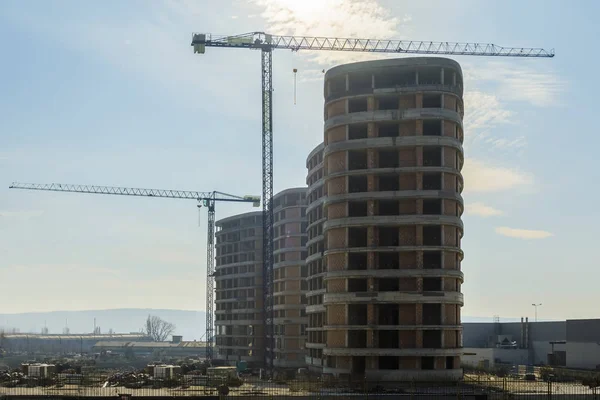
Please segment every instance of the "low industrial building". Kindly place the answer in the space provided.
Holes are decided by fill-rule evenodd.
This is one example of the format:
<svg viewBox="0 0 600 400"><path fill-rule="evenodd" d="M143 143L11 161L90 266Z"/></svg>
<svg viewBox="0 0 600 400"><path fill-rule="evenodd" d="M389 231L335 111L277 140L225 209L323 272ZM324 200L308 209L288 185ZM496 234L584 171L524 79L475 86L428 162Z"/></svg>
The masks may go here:
<svg viewBox="0 0 600 400"><path fill-rule="evenodd" d="M464 349L462 363L466 365L482 367L496 367L500 365L542 365L559 366L577 369L600 369L600 319L591 319L539 322L532 322L525 319L521 322L467 323L463 323L463 341Z"/></svg>
<svg viewBox="0 0 600 400"><path fill-rule="evenodd" d="M56 354L79 353L87 353L91 352L94 345L99 342L104 342L108 343L125 341L130 342L149 342L153 339L142 333L118 334L70 334L66 335L58 334L40 334L18 333L16 334L4 334L0 341L0 347L10 353L33 353Z"/></svg>
<svg viewBox="0 0 600 400"><path fill-rule="evenodd" d="M109 352L116 354L139 356L184 357L204 357L206 349L206 342L190 341L186 341L180 340L180 337L175 336L173 341L169 342L125 341L116 342L110 341L102 341L97 343L92 347L95 353Z"/></svg>

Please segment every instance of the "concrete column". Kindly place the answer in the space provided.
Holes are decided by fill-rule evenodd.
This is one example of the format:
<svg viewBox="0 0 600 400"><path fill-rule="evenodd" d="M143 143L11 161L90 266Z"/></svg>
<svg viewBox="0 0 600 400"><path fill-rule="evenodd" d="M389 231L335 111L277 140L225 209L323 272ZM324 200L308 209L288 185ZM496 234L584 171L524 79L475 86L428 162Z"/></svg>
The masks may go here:
<svg viewBox="0 0 600 400"><path fill-rule="evenodd" d="M377 137L378 134L376 128L376 124L373 122L369 122L367 125L368 129L367 132L368 138L372 138Z"/></svg>
<svg viewBox="0 0 600 400"><path fill-rule="evenodd" d="M440 225L441 229L440 228L441 242L442 246L446 245L445 244L445 225Z"/></svg>
<svg viewBox="0 0 600 400"><path fill-rule="evenodd" d="M456 72L454 71L453 70L452 81L453 86L456 86Z"/></svg>
<svg viewBox="0 0 600 400"><path fill-rule="evenodd" d="M374 96L369 96L367 99L367 111L374 111L376 107L375 108L376 103L375 98Z"/></svg>
<svg viewBox="0 0 600 400"><path fill-rule="evenodd" d="M417 84L419 84L419 73L418 68L415 72L415 84L419 85Z"/></svg>
<svg viewBox="0 0 600 400"><path fill-rule="evenodd" d="M441 79L441 83L443 86L444 82L444 68L441 68L440 75Z"/></svg>
<svg viewBox="0 0 600 400"><path fill-rule="evenodd" d="M345 77L345 85L346 91L349 91L350 89L349 74L346 74Z"/></svg>
<svg viewBox="0 0 600 400"><path fill-rule="evenodd" d="M372 76L370 77L372 77L371 81L372 89L375 89L375 76L373 73Z"/></svg>

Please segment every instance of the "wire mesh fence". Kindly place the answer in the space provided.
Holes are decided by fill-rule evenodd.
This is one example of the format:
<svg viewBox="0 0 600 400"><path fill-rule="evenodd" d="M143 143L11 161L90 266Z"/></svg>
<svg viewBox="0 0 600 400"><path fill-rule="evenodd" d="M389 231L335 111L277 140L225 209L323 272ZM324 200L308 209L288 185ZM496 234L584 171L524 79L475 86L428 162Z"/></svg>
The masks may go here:
<svg viewBox="0 0 600 400"><path fill-rule="evenodd" d="M155 398L176 397L257 399L379 399L519 399L600 399L597 389L578 382L557 382L538 380L528 380L516 377L504 378L488 375L467 375L459 381L435 382L411 382L371 381L362 379L344 380L305 377L301 379L271 381L250 377L211 381L203 376L180 376L169 379L158 379L142 374L128 374L121 377L96 372L83 374L59 374L50 378L21 377L0 382L0 399L25 398L119 398L124 400L135 397Z"/></svg>

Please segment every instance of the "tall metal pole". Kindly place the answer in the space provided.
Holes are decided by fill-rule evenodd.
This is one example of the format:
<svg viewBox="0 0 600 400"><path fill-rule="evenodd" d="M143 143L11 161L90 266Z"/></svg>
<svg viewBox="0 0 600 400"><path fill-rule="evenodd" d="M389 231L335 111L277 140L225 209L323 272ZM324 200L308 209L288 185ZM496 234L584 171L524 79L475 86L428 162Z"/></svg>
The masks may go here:
<svg viewBox="0 0 600 400"><path fill-rule="evenodd" d="M213 353L213 346L214 328L213 324L214 318L213 306L215 262L214 251L215 223L215 194L213 193L212 198L207 199L208 214L207 241L207 271L206 318L206 358L212 365Z"/></svg>
<svg viewBox="0 0 600 400"><path fill-rule="evenodd" d="M263 278L264 308L265 312L264 321L264 331L265 365L269 370L271 377L273 366L273 298L272 294L273 286L273 203L273 137L272 114L272 48L266 44L261 50L262 88L262 147L263 227Z"/></svg>
<svg viewBox="0 0 600 400"><path fill-rule="evenodd" d="M532 306L534 306L535 314L535 321L536 323L538 319L537 316L537 307L542 305L542 303L538 303L538 304L533 303Z"/></svg>

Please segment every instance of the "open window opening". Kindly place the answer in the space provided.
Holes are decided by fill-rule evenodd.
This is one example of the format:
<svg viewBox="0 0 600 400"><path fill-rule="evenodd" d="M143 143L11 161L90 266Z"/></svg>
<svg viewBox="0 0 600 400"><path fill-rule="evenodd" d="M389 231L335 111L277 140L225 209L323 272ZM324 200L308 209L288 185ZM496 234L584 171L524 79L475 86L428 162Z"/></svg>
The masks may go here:
<svg viewBox="0 0 600 400"><path fill-rule="evenodd" d="M399 325L399 304L381 304L376 306L378 310L378 325Z"/></svg>
<svg viewBox="0 0 600 400"><path fill-rule="evenodd" d="M378 242L380 247L395 246L399 246L400 243L399 238L399 228L395 227L378 227Z"/></svg>
<svg viewBox="0 0 600 400"><path fill-rule="evenodd" d="M362 217L367 216L367 211L368 209L367 205L367 201L353 201L348 203L348 216L351 217Z"/></svg>
<svg viewBox="0 0 600 400"><path fill-rule="evenodd" d="M398 279L386 278L379 278L378 281L378 291L381 292L395 292L399 291L399 281Z"/></svg>
<svg viewBox="0 0 600 400"><path fill-rule="evenodd" d="M348 134L349 140L362 139L364 139L368 137L368 125L366 124L352 124L348 126Z"/></svg>
<svg viewBox="0 0 600 400"><path fill-rule="evenodd" d="M419 69L419 84L441 84L441 68L437 67L425 67Z"/></svg>
<svg viewBox="0 0 600 400"><path fill-rule="evenodd" d="M366 192L368 191L368 181L367 176L350 176L348 179L348 183L349 187L348 189L349 193L353 193Z"/></svg>
<svg viewBox="0 0 600 400"><path fill-rule="evenodd" d="M367 338L367 334L365 330L349 330L348 333L348 348L366 348Z"/></svg>
<svg viewBox="0 0 600 400"><path fill-rule="evenodd" d="M381 370L398 370L400 365L399 361L399 357L393 356L381 356L379 357L378 358L378 368Z"/></svg>
<svg viewBox="0 0 600 400"><path fill-rule="evenodd" d="M399 135L399 125L395 123L380 123L382 124L378 124L378 137L398 137Z"/></svg>
<svg viewBox="0 0 600 400"><path fill-rule="evenodd" d="M442 121L440 120L424 120L423 123L423 135L426 136L441 136L442 134Z"/></svg>
<svg viewBox="0 0 600 400"><path fill-rule="evenodd" d="M367 227L352 227L348 229L348 241L349 247L367 247Z"/></svg>
<svg viewBox="0 0 600 400"><path fill-rule="evenodd" d="M384 348L395 349L399 348L399 332L391 330L379 330L378 333L378 342L379 348Z"/></svg>
<svg viewBox="0 0 600 400"><path fill-rule="evenodd" d="M437 146L427 146L423 148L423 166L442 166L442 148Z"/></svg>
<svg viewBox="0 0 600 400"><path fill-rule="evenodd" d="M359 72L355 73L349 74L349 88L351 93L354 94L365 93L371 91L372 87L372 73L363 73Z"/></svg>
<svg viewBox="0 0 600 400"><path fill-rule="evenodd" d="M394 200L380 200L378 204L378 215L381 216L393 216L400 215L399 208L399 202Z"/></svg>
<svg viewBox="0 0 600 400"><path fill-rule="evenodd" d="M423 264L424 269L442 269L442 252L438 251L425 251L423 254Z"/></svg>
<svg viewBox="0 0 600 400"><path fill-rule="evenodd" d="M350 325L367 325L367 304L350 304L348 307L348 316Z"/></svg>
<svg viewBox="0 0 600 400"><path fill-rule="evenodd" d="M348 292L352 293L361 292L367 292L367 279L361 278L352 278L348 279Z"/></svg>
<svg viewBox="0 0 600 400"><path fill-rule="evenodd" d="M423 108L442 108L442 95L440 94L424 94L423 97Z"/></svg>
<svg viewBox="0 0 600 400"><path fill-rule="evenodd" d="M424 173L423 176L423 190L441 190L442 188L442 174L440 173L435 173L431 172L433 173Z"/></svg>
<svg viewBox="0 0 600 400"><path fill-rule="evenodd" d="M348 104L348 112L351 113L361 112L365 112L368 110L368 106L367 97L360 97L362 98L349 99Z"/></svg>
<svg viewBox="0 0 600 400"><path fill-rule="evenodd" d="M380 175L378 178L378 191L396 191L400 189L400 184L399 179L397 175Z"/></svg>
<svg viewBox="0 0 600 400"><path fill-rule="evenodd" d="M348 151L348 160L349 170L358 170L367 169L367 151Z"/></svg>
<svg viewBox="0 0 600 400"><path fill-rule="evenodd" d="M399 269L400 265L399 257L398 253L394 252L379 252L378 255L378 269L392 269L396 270Z"/></svg>
<svg viewBox="0 0 600 400"><path fill-rule="evenodd" d="M441 292L442 290L442 279L439 277L426 277L428 278L423 278L423 291L430 292Z"/></svg>
<svg viewBox="0 0 600 400"><path fill-rule="evenodd" d="M429 304L425 303L427 304L423 304L423 325L441 325L441 304Z"/></svg>
<svg viewBox="0 0 600 400"><path fill-rule="evenodd" d="M442 199L424 199L423 202L423 215L441 215L442 213Z"/></svg>
<svg viewBox="0 0 600 400"><path fill-rule="evenodd" d="M367 253L349 253L348 256L348 269L351 270L366 270L367 268Z"/></svg>
<svg viewBox="0 0 600 400"><path fill-rule="evenodd" d="M378 99L378 109L381 110L398 110L399 108L399 97L395 96L388 96L386 97L382 97Z"/></svg>
<svg viewBox="0 0 600 400"><path fill-rule="evenodd" d="M424 330L423 333L423 347L433 349L439 349L443 346L441 346L442 330Z"/></svg>
<svg viewBox="0 0 600 400"><path fill-rule="evenodd" d="M379 166L381 168L399 168L399 159L400 155L398 151L390 150L381 150L378 152Z"/></svg>

